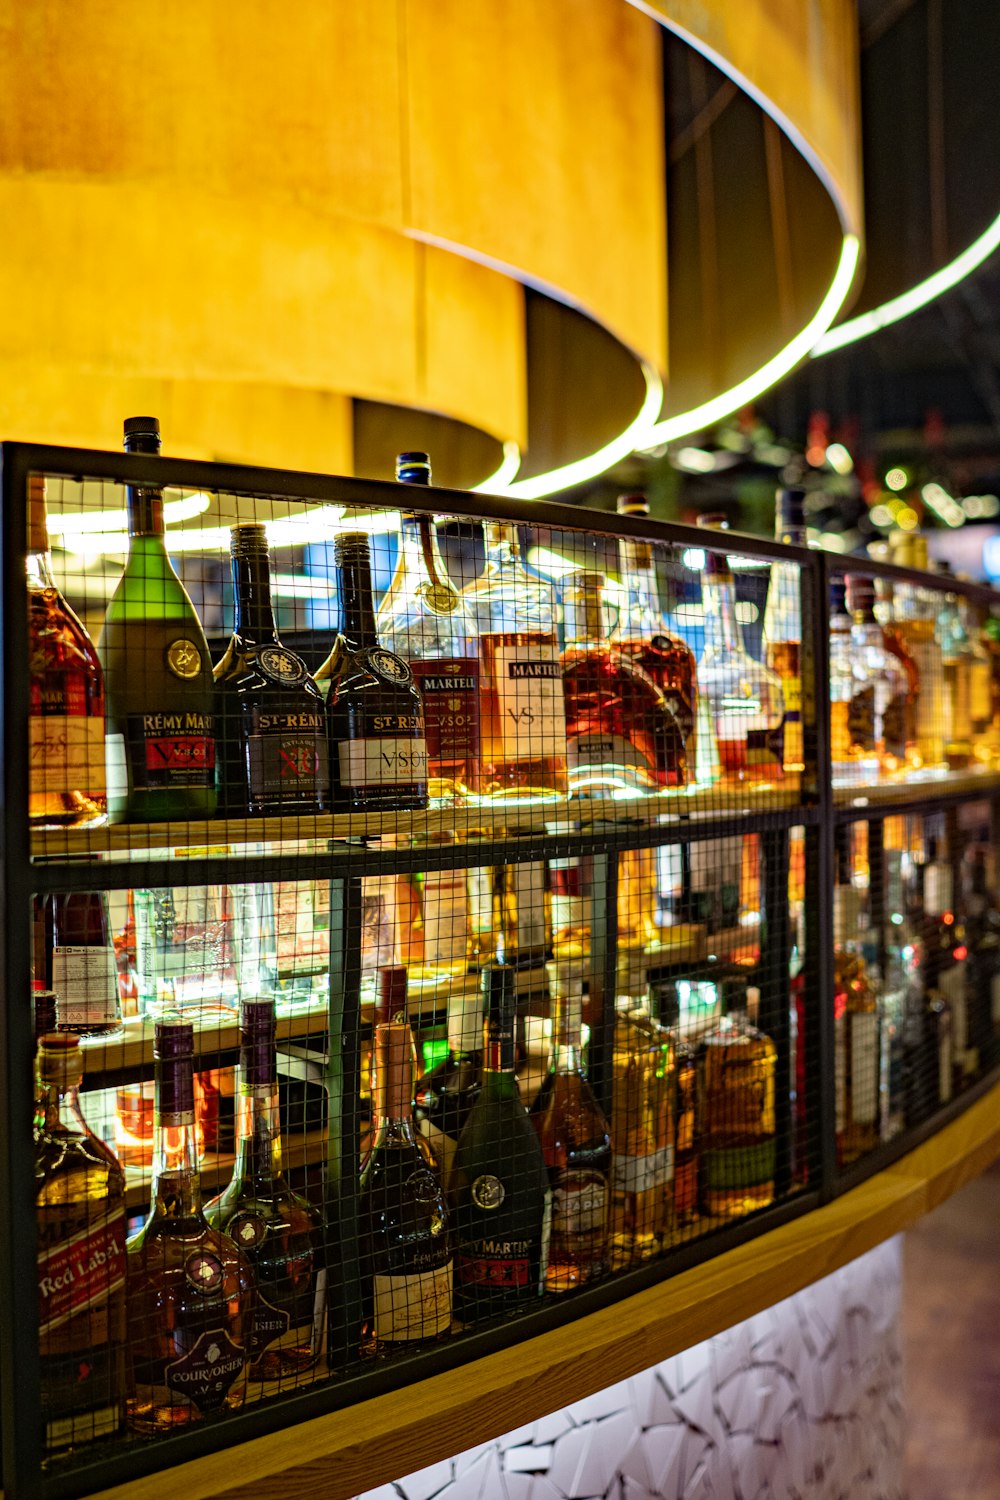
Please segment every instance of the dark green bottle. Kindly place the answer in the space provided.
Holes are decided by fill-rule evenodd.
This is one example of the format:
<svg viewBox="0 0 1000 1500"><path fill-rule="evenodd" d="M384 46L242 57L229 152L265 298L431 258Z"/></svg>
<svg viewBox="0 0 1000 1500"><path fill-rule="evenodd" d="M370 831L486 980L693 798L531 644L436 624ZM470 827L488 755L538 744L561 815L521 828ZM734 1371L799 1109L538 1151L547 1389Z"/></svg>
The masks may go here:
<svg viewBox="0 0 1000 1500"><path fill-rule="evenodd" d="M208 818L216 809L215 741L212 708L212 666L200 621L186 590L172 567L165 543L162 490L156 486L127 486L129 551L123 575L110 602L97 648L106 683L108 812L111 821L146 822ZM159 423L154 417L134 417L125 420L125 447L128 452L156 454L160 451Z"/></svg>
<svg viewBox="0 0 1000 1500"><path fill-rule="evenodd" d="M448 1188L452 1219L455 1273L454 1314L465 1323L491 1317L538 1296L544 1287L548 1254L550 1199L548 1175L539 1139L520 1098L515 1073L515 971L504 964L490 963L482 971L481 981L487 1015L484 1027L484 1069L481 1089L458 1140Z"/></svg>

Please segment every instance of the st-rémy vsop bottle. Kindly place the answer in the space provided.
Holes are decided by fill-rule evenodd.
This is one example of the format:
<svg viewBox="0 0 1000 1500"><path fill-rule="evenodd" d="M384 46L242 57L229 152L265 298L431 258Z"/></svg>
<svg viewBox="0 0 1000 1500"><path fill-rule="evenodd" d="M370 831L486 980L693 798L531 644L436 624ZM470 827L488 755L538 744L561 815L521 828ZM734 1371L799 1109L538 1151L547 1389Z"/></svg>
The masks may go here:
<svg viewBox="0 0 1000 1500"><path fill-rule="evenodd" d="M271 601L268 547L264 525L248 524L231 528L231 553L236 613L233 634L225 654L214 669L220 749L222 807L227 814L310 813L326 810L329 802L329 763L323 698L301 657L279 641Z"/></svg>
<svg viewBox="0 0 1000 1500"><path fill-rule="evenodd" d="M122 578L110 602L97 649L104 670L107 701L107 760L108 808L111 818L134 822L210 817L216 808L215 745L212 711L212 668L204 633L193 605L170 562L165 543L162 491L155 486L127 486L129 552ZM128 452L155 454L161 449L157 419L137 416L125 421L125 445Z"/></svg>
<svg viewBox="0 0 1000 1500"><path fill-rule="evenodd" d="M341 607L340 630L332 652L316 677L330 680L327 709L330 736L334 806L339 811L424 808L428 805L427 758L422 701L409 666L399 655L380 644L375 624L368 534L343 533L337 537L335 548Z"/></svg>

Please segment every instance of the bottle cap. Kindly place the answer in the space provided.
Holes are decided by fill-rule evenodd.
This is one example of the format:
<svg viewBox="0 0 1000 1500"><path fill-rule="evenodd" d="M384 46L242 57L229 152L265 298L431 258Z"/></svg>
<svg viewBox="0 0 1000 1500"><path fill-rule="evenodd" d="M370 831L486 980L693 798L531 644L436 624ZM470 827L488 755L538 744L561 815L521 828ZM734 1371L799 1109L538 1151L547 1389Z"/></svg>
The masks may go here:
<svg viewBox="0 0 1000 1500"><path fill-rule="evenodd" d="M158 1018L155 1024L153 1049L154 1059L163 1060L194 1056L193 1026L179 1015L167 1013Z"/></svg>
<svg viewBox="0 0 1000 1500"><path fill-rule="evenodd" d="M807 491L802 488L790 487L778 489L776 496L776 533L779 539L788 531L801 531L805 526L805 513L804 504Z"/></svg>
<svg viewBox="0 0 1000 1500"><path fill-rule="evenodd" d="M513 1010L516 993L516 972L511 966L494 961L483 964L480 977L480 990L488 1012L490 1016L498 1015L504 1009Z"/></svg>
<svg viewBox="0 0 1000 1500"><path fill-rule="evenodd" d="M370 540L367 532L343 532L336 536L334 544L335 560L337 565L360 560L368 563L370 558Z"/></svg>
<svg viewBox="0 0 1000 1500"><path fill-rule="evenodd" d="M251 1087L272 1085L275 1077L275 1051L276 1021L274 1000L268 997L241 1000L240 1011L242 1083Z"/></svg>
<svg viewBox="0 0 1000 1500"><path fill-rule="evenodd" d="M124 446L126 451L159 454L161 441L159 422L155 416L136 416L124 419Z"/></svg>
<svg viewBox="0 0 1000 1500"><path fill-rule="evenodd" d="M841 615L846 613L846 585L843 578L835 578L830 580L830 611L832 615Z"/></svg>
<svg viewBox="0 0 1000 1500"><path fill-rule="evenodd" d="M37 1052L37 1069L39 1080L43 1083L65 1088L78 1086L83 1076L82 1057L78 1037L67 1033L51 1032L39 1037Z"/></svg>
<svg viewBox="0 0 1000 1500"><path fill-rule="evenodd" d="M377 1013L380 1023L387 1023L406 1019L407 995L407 970L405 966L397 965L388 965L379 968L379 990L377 1004Z"/></svg>
<svg viewBox="0 0 1000 1500"><path fill-rule="evenodd" d="M649 500L642 494L626 494L618 497L617 502L617 513L621 515L630 516L648 517L650 512Z"/></svg>
<svg viewBox="0 0 1000 1500"><path fill-rule="evenodd" d="M725 513L717 512L709 512L698 515L697 526L708 529L729 530L729 521Z"/></svg>
<svg viewBox="0 0 1000 1500"><path fill-rule="evenodd" d="M255 555L268 555L268 543L265 525L256 523L236 524L230 528L231 541L230 548L232 557L243 557Z"/></svg>
<svg viewBox="0 0 1000 1500"><path fill-rule="evenodd" d="M405 1021L376 1024L373 1040L372 1070L377 1092L376 1107L379 1114L394 1119L405 1119L411 1116L412 1084L412 1043L409 1025Z"/></svg>
<svg viewBox="0 0 1000 1500"><path fill-rule="evenodd" d="M396 481L412 484L431 485L431 467L429 455L425 452L415 451L401 452L396 458Z"/></svg>
<svg viewBox="0 0 1000 1500"><path fill-rule="evenodd" d="M865 621L874 619L874 607L876 594L874 580L868 576L856 574L848 574L844 580L846 604L849 612L854 616L861 615Z"/></svg>
<svg viewBox="0 0 1000 1500"><path fill-rule="evenodd" d="M49 1032L55 1032L57 1025L57 996L55 992L47 990L33 990L32 995L32 1002L34 1022L34 1033L36 1041Z"/></svg>

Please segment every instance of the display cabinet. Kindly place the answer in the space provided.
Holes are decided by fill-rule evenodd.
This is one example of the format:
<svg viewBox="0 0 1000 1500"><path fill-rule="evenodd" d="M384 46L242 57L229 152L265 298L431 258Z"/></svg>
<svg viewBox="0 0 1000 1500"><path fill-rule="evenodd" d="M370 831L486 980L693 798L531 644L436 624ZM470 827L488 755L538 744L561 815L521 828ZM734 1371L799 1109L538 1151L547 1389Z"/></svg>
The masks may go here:
<svg viewBox="0 0 1000 1500"><path fill-rule="evenodd" d="M6 444L2 448L4 851L2 1062L8 1113L0 1161L0 1411L6 1496L81 1496L318 1418L499 1353L606 1310L828 1204L935 1134L996 1082L1000 1005L1000 920L993 867L1000 772L1000 665L986 621L999 601L986 589L915 569L651 520L635 506L618 515L441 490L169 459ZM226 560L232 525L266 527L281 648L339 692L334 565L338 537L368 534L378 597L388 595L403 511L444 617L464 610L475 642L464 657L426 627L417 645L385 605L377 627L418 668L430 765L427 807L389 796L352 811L271 807L220 814L61 827L28 811L41 769L32 759L32 633L26 599L27 505L32 476L43 476L59 586L96 637L125 552L125 490L162 494L169 549L219 662L233 621ZM54 1345L39 1305L33 993L52 987L59 918L71 895L98 897L113 939L120 1035L65 1009L58 1023L82 1029L83 1113L123 1163L131 1247L150 1205L158 1019L191 1025L195 1081L192 1144L206 1201L233 1177L248 1079L240 1005L274 1002L274 1076L285 1180L310 1217L319 1349L272 1387L253 1381L241 1406L151 1400L160 1420L143 1420L137 1395L150 1298L140 1304L134 1248L125 1289L129 1422L64 1439L42 1416ZM525 1252L472 1250L460 1179L463 1135L441 1110L472 1107L447 1067L481 1052L482 975L500 960L516 999L515 1063L547 1179L542 1265ZM414 1036L417 1119L414 1174L452 1174L438 1190L456 1281L455 1315L413 1323L414 1265L396 1275L377 1235L417 1233L375 1199L362 1163L374 1140L372 1069L404 1068L389 1042L402 1010ZM359 738L327 708L342 794ZM579 1049L584 1053L589 1135L580 1126ZM893 586L901 598L888 633L877 620ZM190 1354L180 1322L170 1324L177 1361ZM60 986L84 983L63 951ZM405 1001L383 976L407 969Z"/></svg>

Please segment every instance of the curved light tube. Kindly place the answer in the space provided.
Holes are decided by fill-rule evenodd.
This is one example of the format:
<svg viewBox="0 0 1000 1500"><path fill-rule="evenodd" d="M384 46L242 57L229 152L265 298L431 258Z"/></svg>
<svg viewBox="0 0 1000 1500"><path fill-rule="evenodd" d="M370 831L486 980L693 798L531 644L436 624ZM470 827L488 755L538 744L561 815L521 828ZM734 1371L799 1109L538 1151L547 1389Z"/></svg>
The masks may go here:
<svg viewBox="0 0 1000 1500"><path fill-rule="evenodd" d="M506 492L506 488L516 475L521 465L521 452L518 444L511 439L503 443L503 457L499 466L495 471L480 483L472 487L472 493L501 494Z"/></svg>
<svg viewBox="0 0 1000 1500"><path fill-rule="evenodd" d="M787 374L812 351L817 342L827 331L849 292L860 257L860 240L855 234L845 234L839 262L829 288L812 319L788 344L759 369L729 389L699 406L656 423L645 436L640 448L645 451L703 430L755 399Z"/></svg>
<svg viewBox="0 0 1000 1500"><path fill-rule="evenodd" d="M982 234L953 260L907 291L871 310L825 332L810 352L813 358L833 351L866 336L903 318L925 306L952 288L979 266L1000 244L1000 214Z"/></svg>

